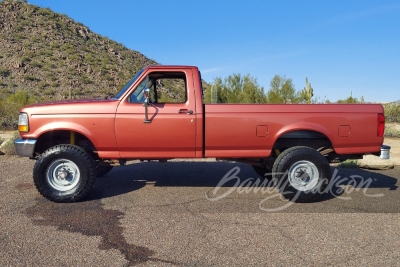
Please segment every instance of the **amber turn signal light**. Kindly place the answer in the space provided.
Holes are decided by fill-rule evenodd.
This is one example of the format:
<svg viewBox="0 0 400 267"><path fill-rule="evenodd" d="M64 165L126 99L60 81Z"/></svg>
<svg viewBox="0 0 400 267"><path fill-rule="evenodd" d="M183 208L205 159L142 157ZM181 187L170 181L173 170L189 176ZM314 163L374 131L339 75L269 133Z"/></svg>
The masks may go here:
<svg viewBox="0 0 400 267"><path fill-rule="evenodd" d="M19 115L18 126L18 130L21 132L27 132L29 131L29 127L28 116L26 113L20 113Z"/></svg>
<svg viewBox="0 0 400 267"><path fill-rule="evenodd" d="M25 125L19 125L18 128L19 131L22 132L27 132L28 131L28 127Z"/></svg>

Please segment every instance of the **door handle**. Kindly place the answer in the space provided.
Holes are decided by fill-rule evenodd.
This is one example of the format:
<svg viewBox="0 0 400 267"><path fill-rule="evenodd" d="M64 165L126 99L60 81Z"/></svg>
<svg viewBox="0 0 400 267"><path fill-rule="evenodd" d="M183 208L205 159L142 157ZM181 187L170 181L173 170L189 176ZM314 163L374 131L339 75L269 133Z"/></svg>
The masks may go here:
<svg viewBox="0 0 400 267"><path fill-rule="evenodd" d="M193 114L193 111L191 110L185 109L181 109L177 112L180 113Z"/></svg>

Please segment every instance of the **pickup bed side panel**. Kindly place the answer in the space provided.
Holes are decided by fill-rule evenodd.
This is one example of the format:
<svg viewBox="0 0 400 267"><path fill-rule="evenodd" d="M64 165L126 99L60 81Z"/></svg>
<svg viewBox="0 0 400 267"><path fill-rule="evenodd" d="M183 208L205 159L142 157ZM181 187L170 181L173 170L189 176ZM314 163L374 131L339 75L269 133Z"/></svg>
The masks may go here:
<svg viewBox="0 0 400 267"><path fill-rule="evenodd" d="M377 137L377 113L383 113L382 105L287 105L265 104L252 105L244 104L207 104L205 108L206 119L205 128L205 157L268 157L276 140L284 133L296 130L312 130L324 134L331 142L337 154L369 153L379 151L383 141L383 137ZM344 137L339 135L339 130L342 125L351 130L348 135ZM260 125L265 134L257 132Z"/></svg>

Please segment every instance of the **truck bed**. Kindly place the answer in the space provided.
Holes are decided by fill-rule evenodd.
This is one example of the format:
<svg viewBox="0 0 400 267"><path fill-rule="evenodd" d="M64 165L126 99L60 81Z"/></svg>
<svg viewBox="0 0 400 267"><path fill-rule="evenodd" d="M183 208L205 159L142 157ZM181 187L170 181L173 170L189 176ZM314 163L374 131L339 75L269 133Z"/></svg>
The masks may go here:
<svg viewBox="0 0 400 267"><path fill-rule="evenodd" d="M383 113L382 105L372 104L357 105L353 104L314 104L310 105L298 104L205 104L205 157L269 157L274 144L279 138L284 138L287 133L299 130L307 130L322 134L333 144L333 148L337 154L370 153L379 152L384 137L377 137L377 127L370 127L377 124L377 113Z"/></svg>

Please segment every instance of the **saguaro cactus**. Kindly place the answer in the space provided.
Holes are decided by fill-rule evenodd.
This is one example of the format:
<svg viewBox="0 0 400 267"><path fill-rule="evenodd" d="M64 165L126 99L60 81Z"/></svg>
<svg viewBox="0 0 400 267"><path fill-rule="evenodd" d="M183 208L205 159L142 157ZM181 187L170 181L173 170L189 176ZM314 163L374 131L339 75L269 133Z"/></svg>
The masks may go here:
<svg viewBox="0 0 400 267"><path fill-rule="evenodd" d="M311 103L311 99L313 96L313 87L312 89L311 84L308 83L308 79L306 76L306 86L305 90L306 88L307 102L308 104Z"/></svg>

